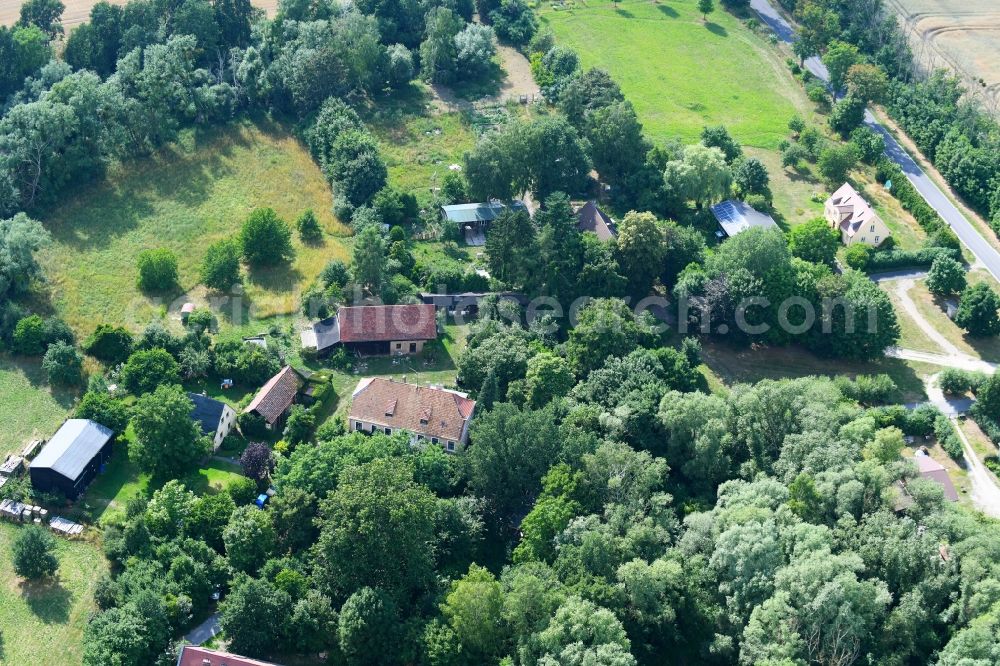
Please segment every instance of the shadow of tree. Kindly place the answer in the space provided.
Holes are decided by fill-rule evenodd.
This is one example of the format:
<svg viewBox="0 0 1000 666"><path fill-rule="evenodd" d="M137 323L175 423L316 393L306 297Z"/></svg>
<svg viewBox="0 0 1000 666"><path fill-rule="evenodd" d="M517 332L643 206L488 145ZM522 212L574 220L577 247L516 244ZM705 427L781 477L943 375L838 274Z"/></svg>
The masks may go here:
<svg viewBox="0 0 1000 666"><path fill-rule="evenodd" d="M706 22L706 28L712 33L724 37L728 36L728 31L724 27L713 22Z"/></svg>
<svg viewBox="0 0 1000 666"><path fill-rule="evenodd" d="M20 586L22 596L35 616L47 624L63 624L68 621L72 597L71 593L56 579L38 581L21 581Z"/></svg>
<svg viewBox="0 0 1000 666"><path fill-rule="evenodd" d="M616 7L614 10L616 14L624 18L634 18L634 14L627 10L619 7Z"/></svg>
<svg viewBox="0 0 1000 666"><path fill-rule="evenodd" d="M680 15L674 8L668 5L662 4L657 5L657 9L662 13L668 17L672 18L676 18Z"/></svg>

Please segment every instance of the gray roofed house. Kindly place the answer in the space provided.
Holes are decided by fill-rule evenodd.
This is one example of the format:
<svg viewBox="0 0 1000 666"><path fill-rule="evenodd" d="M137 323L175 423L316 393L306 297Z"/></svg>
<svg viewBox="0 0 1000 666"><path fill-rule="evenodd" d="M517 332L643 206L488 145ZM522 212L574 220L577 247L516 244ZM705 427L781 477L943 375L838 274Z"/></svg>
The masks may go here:
<svg viewBox="0 0 1000 666"><path fill-rule="evenodd" d="M224 439L231 431L236 421L236 413L234 409L225 403L201 394L193 393L187 394L194 405L191 416L192 420L199 422L202 434L213 438L213 448L218 449Z"/></svg>
<svg viewBox="0 0 1000 666"><path fill-rule="evenodd" d="M732 237L748 229L755 227L767 229L778 229L776 222L769 216L756 210L744 202L735 200L727 200L711 206L711 210L718 222L721 231L716 234L721 237Z"/></svg>
<svg viewBox="0 0 1000 666"><path fill-rule="evenodd" d="M110 456L114 431L94 421L82 419L69 419L60 428L31 463L29 469L32 485L37 490L44 492L60 492L74 500L92 479Z"/></svg>
<svg viewBox="0 0 1000 666"><path fill-rule="evenodd" d="M576 227L581 232L590 232L595 233L600 240L605 241L614 240L617 236L617 229L614 220L607 215L598 207L594 201L589 201L577 210L577 222Z"/></svg>

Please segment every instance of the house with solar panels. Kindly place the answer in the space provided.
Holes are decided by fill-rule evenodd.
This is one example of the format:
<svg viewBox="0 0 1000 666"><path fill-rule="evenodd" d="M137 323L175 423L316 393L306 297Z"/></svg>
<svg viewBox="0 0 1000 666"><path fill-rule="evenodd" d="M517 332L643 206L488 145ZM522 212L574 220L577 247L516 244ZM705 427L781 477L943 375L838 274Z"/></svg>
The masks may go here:
<svg viewBox="0 0 1000 666"><path fill-rule="evenodd" d="M114 433L111 429L91 420L83 419L68 419L31 462L29 468L31 484L36 491L48 493L60 493L71 499L76 499L99 472L111 456Z"/></svg>
<svg viewBox="0 0 1000 666"><path fill-rule="evenodd" d="M469 245L483 245L485 241L485 235L491 223L509 207L500 201L493 200L485 203L472 203L448 205L441 207L442 218L445 223L456 225L464 238ZM526 211L527 209L523 202L515 200L510 203L510 209L514 211Z"/></svg>
<svg viewBox="0 0 1000 666"><path fill-rule="evenodd" d="M727 200L711 206L711 211L719 224L719 229L715 235L721 240L732 237L750 228L779 229L778 225L769 215L759 212L744 202L736 200Z"/></svg>

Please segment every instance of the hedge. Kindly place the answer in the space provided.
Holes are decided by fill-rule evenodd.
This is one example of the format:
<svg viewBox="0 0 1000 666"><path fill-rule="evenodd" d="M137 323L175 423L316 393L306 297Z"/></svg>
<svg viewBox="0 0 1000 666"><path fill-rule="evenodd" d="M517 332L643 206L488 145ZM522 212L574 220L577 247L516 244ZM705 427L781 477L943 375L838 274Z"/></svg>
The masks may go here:
<svg viewBox="0 0 1000 666"><path fill-rule="evenodd" d="M939 256L946 256L961 262L961 253L953 248L937 247L926 247L916 250L900 250L876 251L870 254L866 267L866 271L871 272L890 270L904 268L929 266Z"/></svg>
<svg viewBox="0 0 1000 666"><path fill-rule="evenodd" d="M949 228L934 209L923 199L903 173L899 165L884 157L877 163L876 172L876 178L879 183L884 185L887 181L892 181L892 187L890 191L900 203L904 209L911 213L921 226L930 235L943 228Z"/></svg>

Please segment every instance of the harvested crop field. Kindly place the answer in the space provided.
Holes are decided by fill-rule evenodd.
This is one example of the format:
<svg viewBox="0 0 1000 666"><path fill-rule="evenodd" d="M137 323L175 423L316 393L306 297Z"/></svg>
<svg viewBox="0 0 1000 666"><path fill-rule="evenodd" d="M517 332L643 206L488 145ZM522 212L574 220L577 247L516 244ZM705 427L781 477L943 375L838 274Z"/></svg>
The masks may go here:
<svg viewBox="0 0 1000 666"><path fill-rule="evenodd" d="M66 7L62 17L64 27L68 30L82 23L87 21L92 6L96 4L98 0L63 0ZM0 25L13 25L19 18L20 7L24 0L0 0ZM265 10L269 16L273 16L277 9L277 0L251 0L251 5ZM110 3L122 5L126 4L126 0L108 0Z"/></svg>
<svg viewBox="0 0 1000 666"><path fill-rule="evenodd" d="M959 73L969 89L986 104L995 115L1000 111L1000 4L995 0L889 0L888 5L898 10L904 29L910 37L917 60L924 68L948 67Z"/></svg>

